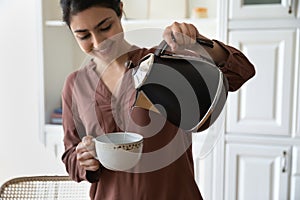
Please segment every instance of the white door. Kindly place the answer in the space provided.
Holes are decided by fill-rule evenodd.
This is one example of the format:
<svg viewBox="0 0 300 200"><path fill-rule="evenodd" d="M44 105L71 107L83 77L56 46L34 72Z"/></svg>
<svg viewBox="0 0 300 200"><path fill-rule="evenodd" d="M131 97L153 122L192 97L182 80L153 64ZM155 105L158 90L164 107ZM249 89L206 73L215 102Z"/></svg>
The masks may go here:
<svg viewBox="0 0 300 200"><path fill-rule="evenodd" d="M257 30L231 31L229 34L229 43L242 51L255 66L256 71L256 75L241 88L238 92L230 93L228 99L226 132L245 133L275 135L283 135L287 136L291 134L292 98L294 74L293 75L295 55L296 30L290 29L285 30Z"/></svg>
<svg viewBox="0 0 300 200"><path fill-rule="evenodd" d="M295 18L296 14L296 0L229 0L229 19L252 19L267 18L271 19L276 18Z"/></svg>
<svg viewBox="0 0 300 200"><path fill-rule="evenodd" d="M225 195L225 200L287 200L288 196L289 174L290 168L289 164L291 151L289 146L284 146L253 145L245 144L226 144L226 150Z"/></svg>

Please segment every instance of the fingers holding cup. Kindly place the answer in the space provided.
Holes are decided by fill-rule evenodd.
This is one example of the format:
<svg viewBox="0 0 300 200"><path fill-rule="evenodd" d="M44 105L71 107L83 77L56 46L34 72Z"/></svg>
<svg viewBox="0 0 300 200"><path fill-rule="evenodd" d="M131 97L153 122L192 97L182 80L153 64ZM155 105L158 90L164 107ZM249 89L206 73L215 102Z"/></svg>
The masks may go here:
<svg viewBox="0 0 300 200"><path fill-rule="evenodd" d="M96 159L95 158L96 154L95 149L95 145L92 136L86 136L81 140L83 141L79 143L76 148L77 158L77 160L80 166L81 166L86 170L95 171L99 169L100 168L100 164L98 160Z"/></svg>

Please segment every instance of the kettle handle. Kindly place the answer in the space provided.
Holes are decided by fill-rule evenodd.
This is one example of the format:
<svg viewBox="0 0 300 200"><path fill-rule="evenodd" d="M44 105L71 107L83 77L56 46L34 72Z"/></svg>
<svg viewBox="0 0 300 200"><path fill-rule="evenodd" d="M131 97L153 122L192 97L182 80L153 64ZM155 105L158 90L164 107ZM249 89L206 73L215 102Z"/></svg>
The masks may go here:
<svg viewBox="0 0 300 200"><path fill-rule="evenodd" d="M154 54L157 56L161 56L165 54L166 50L169 46L165 40L163 40L159 45L155 51ZM201 45L202 45L212 48L214 47L213 41L208 39L196 38L196 42Z"/></svg>

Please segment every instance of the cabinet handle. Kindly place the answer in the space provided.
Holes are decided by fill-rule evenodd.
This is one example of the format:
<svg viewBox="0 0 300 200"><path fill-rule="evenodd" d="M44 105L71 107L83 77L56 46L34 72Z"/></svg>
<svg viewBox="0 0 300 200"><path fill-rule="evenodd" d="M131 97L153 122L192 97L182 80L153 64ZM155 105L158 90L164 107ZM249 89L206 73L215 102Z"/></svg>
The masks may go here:
<svg viewBox="0 0 300 200"><path fill-rule="evenodd" d="M282 168L282 173L285 173L287 170L287 152L285 151L283 151L282 164L281 162Z"/></svg>
<svg viewBox="0 0 300 200"><path fill-rule="evenodd" d="M290 0L289 3L289 8L288 13L291 14L292 14L293 10L293 8L294 0Z"/></svg>

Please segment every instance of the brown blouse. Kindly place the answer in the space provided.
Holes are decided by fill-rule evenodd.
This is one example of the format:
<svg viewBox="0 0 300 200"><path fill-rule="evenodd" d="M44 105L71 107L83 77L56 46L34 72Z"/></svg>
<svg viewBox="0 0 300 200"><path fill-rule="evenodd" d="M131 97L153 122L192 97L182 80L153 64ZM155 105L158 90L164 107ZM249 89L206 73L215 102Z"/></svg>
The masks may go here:
<svg viewBox="0 0 300 200"><path fill-rule="evenodd" d="M191 134L184 132L165 120L162 116L150 111L139 108L135 108L130 112L130 108L134 101L135 95L131 73L131 69L127 69L126 73L120 82L120 90L113 95L95 72L96 63L91 59L86 66L69 75L65 83L62 94L63 110L63 121L65 152L62 157L62 159L71 178L76 181L86 180L92 183L90 193L91 199L112 200L197 200L203 199L194 179L194 173L191 140ZM124 172L108 170L102 166L95 172L83 170L77 163L75 148L81 142L81 138L86 135L91 135L95 137L102 134L113 132L124 131L124 130L136 132L144 136L144 140L143 155L139 163L132 170ZM245 82L252 77L255 73L253 66L241 52L231 47L219 42L218 43L229 52L228 60L219 67L228 79L230 92L236 90ZM138 60L155 49L136 49L128 54L134 65L136 65Z"/></svg>

